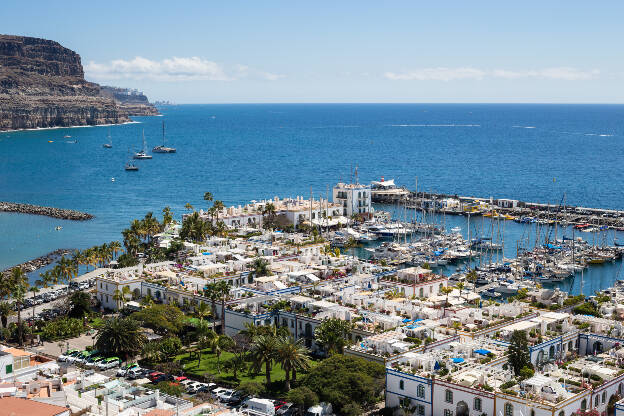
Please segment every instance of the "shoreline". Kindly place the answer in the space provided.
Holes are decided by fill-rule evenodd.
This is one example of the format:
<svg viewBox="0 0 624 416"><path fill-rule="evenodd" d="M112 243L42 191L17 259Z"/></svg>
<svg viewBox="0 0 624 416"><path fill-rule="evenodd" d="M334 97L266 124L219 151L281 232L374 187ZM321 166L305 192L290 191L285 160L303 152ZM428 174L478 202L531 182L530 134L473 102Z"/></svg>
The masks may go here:
<svg viewBox="0 0 624 416"><path fill-rule="evenodd" d="M16 213L21 214L41 215L64 220L85 221L95 218L92 214L87 213L75 210L50 207L29 204L0 201L0 212Z"/></svg>
<svg viewBox="0 0 624 416"><path fill-rule="evenodd" d="M75 250L73 249L58 249L38 257L16 265L9 267L5 269L0 272L0 276L4 277L8 277L12 271L17 268L22 268L25 273L29 273L33 272L50 264L56 261L59 257L70 254Z"/></svg>
<svg viewBox="0 0 624 416"><path fill-rule="evenodd" d="M18 129L0 130L0 134L5 133L10 133L26 131L40 131L62 129L84 128L99 127L104 127L117 126L131 124L141 124L141 121L132 120L132 121L120 123L115 123L113 124L109 123L105 124L89 125L62 126L44 127L33 128L23 129Z"/></svg>

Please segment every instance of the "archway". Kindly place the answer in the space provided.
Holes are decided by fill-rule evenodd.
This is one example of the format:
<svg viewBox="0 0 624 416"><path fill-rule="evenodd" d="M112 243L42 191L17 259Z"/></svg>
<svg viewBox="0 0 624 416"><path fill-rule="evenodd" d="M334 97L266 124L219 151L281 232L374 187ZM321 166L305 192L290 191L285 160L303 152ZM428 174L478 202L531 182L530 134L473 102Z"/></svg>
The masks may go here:
<svg viewBox="0 0 624 416"><path fill-rule="evenodd" d="M600 341L596 341L593 346L593 353L595 354L599 354L603 352L603 346L601 342Z"/></svg>
<svg viewBox="0 0 624 416"><path fill-rule="evenodd" d="M620 395L618 394L613 394L609 399L607 406L607 415L610 416L614 416L615 414L615 405L620 399Z"/></svg>
<svg viewBox="0 0 624 416"><path fill-rule="evenodd" d="M468 416L469 414L469 409L467 404L463 401L459 401L457 404L456 409L456 416Z"/></svg>

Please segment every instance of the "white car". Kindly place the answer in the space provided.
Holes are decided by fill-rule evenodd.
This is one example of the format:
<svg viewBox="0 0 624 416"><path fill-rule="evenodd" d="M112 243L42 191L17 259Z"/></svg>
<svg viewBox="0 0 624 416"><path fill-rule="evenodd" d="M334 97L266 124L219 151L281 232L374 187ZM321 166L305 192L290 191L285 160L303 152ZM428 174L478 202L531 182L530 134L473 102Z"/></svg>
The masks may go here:
<svg viewBox="0 0 624 416"><path fill-rule="evenodd" d="M226 389L221 392L222 393L217 394L218 399L223 402L227 402L234 393L234 390L230 389Z"/></svg>
<svg viewBox="0 0 624 416"><path fill-rule="evenodd" d="M211 391L211 394L214 398L218 398L221 393L228 390L222 387L218 387Z"/></svg>
<svg viewBox="0 0 624 416"><path fill-rule="evenodd" d="M58 357L57 361L62 362L69 360L67 359L74 356L80 353L81 351L82 350L73 349L71 350L69 350L64 353L63 353Z"/></svg>
<svg viewBox="0 0 624 416"><path fill-rule="evenodd" d="M105 370L117 367L121 364L121 360L120 359L116 357L111 357L113 358L107 358L103 360L100 361L97 365L98 369L101 370Z"/></svg>
<svg viewBox="0 0 624 416"><path fill-rule="evenodd" d="M197 382L190 384L188 388L187 389L187 393L192 394L198 393L197 392L198 390L206 385L205 383Z"/></svg>

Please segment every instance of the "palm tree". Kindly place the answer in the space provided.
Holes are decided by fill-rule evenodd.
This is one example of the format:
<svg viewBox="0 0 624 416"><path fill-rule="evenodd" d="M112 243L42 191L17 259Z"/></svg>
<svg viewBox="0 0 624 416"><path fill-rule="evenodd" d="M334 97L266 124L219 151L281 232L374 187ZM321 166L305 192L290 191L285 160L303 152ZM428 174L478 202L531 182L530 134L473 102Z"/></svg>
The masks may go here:
<svg viewBox="0 0 624 416"><path fill-rule="evenodd" d="M169 224L173 221L173 215L170 207L168 206L167 206L162 210L163 216L163 226L167 226Z"/></svg>
<svg viewBox="0 0 624 416"><path fill-rule="evenodd" d="M303 339L295 341L292 337L281 337L278 339L277 352L277 360L281 365L285 372L286 391L290 390L291 373L292 375L292 381L296 381L296 374L297 370L307 370L310 366L308 354L308 349L303 344Z"/></svg>
<svg viewBox="0 0 624 416"><path fill-rule="evenodd" d="M3 328L6 328L8 321L9 316L13 315L14 313L13 307L11 303L7 301L1 301L0 304L0 318L2 325Z"/></svg>
<svg viewBox="0 0 624 416"><path fill-rule="evenodd" d="M208 202L213 201L213 196L211 192L205 192L203 198L206 202Z"/></svg>
<svg viewBox="0 0 624 416"><path fill-rule="evenodd" d="M201 302L195 309L195 315L202 321L206 318L211 317L212 313L208 304L204 302Z"/></svg>
<svg viewBox="0 0 624 416"><path fill-rule="evenodd" d="M217 367L219 374L221 370L220 365L220 357L223 351L230 348L234 346L234 342L231 337L224 334L216 334L210 339L208 344L212 351L217 357Z"/></svg>
<svg viewBox="0 0 624 416"><path fill-rule="evenodd" d="M187 202L185 205L185 209L189 211L192 211L193 210L193 206L189 203Z"/></svg>
<svg viewBox="0 0 624 416"><path fill-rule="evenodd" d="M18 343L21 348L23 345L23 330L21 318L21 311L25 295L28 290L28 282L27 277L23 270L19 267L15 267L12 271L10 279L11 283L11 294L18 308L17 310L18 324Z"/></svg>
<svg viewBox="0 0 624 416"><path fill-rule="evenodd" d="M30 288L31 293L32 291L33 297L37 295L36 294L40 292L40 288L43 287L44 283L42 280L36 280L32 286ZM35 314L35 304L33 301L33 305L32 312L33 320L34 322Z"/></svg>
<svg viewBox="0 0 624 416"><path fill-rule="evenodd" d="M461 299L462 296L462 292L465 287L465 284L462 282L458 282L456 285L456 286L459 291L459 295Z"/></svg>
<svg viewBox="0 0 624 416"><path fill-rule="evenodd" d="M274 223L274 218L276 213L276 209L274 205L274 204L269 202L265 206L262 211L263 219L263 225L265 229L268 229L273 227Z"/></svg>
<svg viewBox="0 0 624 416"><path fill-rule="evenodd" d="M207 322L200 319L198 323L195 328L195 332L197 337L198 368L201 364L202 352L203 349L208 348L212 339L216 336L216 333L212 330Z"/></svg>
<svg viewBox="0 0 624 416"><path fill-rule="evenodd" d="M277 343L276 338L268 335L260 335L254 338L250 352L252 360L252 367L253 371L260 372L263 365L265 368L265 375L267 384L271 384L271 373L272 365L276 357L277 351Z"/></svg>
<svg viewBox="0 0 624 416"><path fill-rule="evenodd" d="M124 318L116 317L105 320L103 325L98 331L95 345L98 351L122 357L126 360L142 351L144 345L147 341L138 322L130 318Z"/></svg>
<svg viewBox="0 0 624 416"><path fill-rule="evenodd" d="M440 288L440 292L445 295L446 295L446 298L444 307L444 311L443 316L445 315L445 311L448 304L448 299L449 295L453 290L455 288L448 286L444 286Z"/></svg>
<svg viewBox="0 0 624 416"><path fill-rule="evenodd" d="M72 281L77 275L78 269L77 265L73 263L70 259L63 257L59 260L58 264L61 277L67 284L67 290L69 296L70 285Z"/></svg>
<svg viewBox="0 0 624 416"><path fill-rule="evenodd" d="M216 216L217 222L219 219L219 212L221 212L225 207L224 203L223 202L219 200L215 200L213 204L213 206L215 209Z"/></svg>
<svg viewBox="0 0 624 416"><path fill-rule="evenodd" d="M208 298L211 302L211 308L213 317L216 317L216 301L220 298L220 294L218 289L216 283L208 283L204 289L204 296ZM216 323L213 318L213 331L217 332L216 331Z"/></svg>
<svg viewBox="0 0 624 416"><path fill-rule="evenodd" d="M224 369L232 371L234 379L238 380L237 374L246 370L247 368L247 362L244 354L241 352L235 354L228 360L224 363Z"/></svg>
<svg viewBox="0 0 624 416"><path fill-rule="evenodd" d="M254 272L255 277L269 276L271 273L269 266L269 264L267 260L261 257L257 257L254 261L252 265Z"/></svg>
<svg viewBox="0 0 624 416"><path fill-rule="evenodd" d="M112 241L109 245L111 251L113 256L113 259L116 259L117 255L121 250L121 243L118 241Z"/></svg>
<svg viewBox="0 0 624 416"><path fill-rule="evenodd" d="M221 301L221 333L225 333L225 303L229 296L231 285L227 282L224 279L216 283L216 289L218 294Z"/></svg>

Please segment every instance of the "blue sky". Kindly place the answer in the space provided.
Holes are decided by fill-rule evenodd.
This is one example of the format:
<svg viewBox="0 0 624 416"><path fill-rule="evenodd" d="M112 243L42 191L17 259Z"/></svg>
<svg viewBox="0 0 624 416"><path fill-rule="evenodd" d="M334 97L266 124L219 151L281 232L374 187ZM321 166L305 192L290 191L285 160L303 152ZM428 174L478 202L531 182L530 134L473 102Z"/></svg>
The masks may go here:
<svg viewBox="0 0 624 416"><path fill-rule="evenodd" d="M113 1L102 2L68 1L59 2L2 0L2 32L53 39L81 54L88 79L103 84L139 88L153 100L167 99L179 103L244 102L586 102L619 103L624 101L624 56L621 52L621 41L624 37L624 1L545 1L325 1Z"/></svg>

